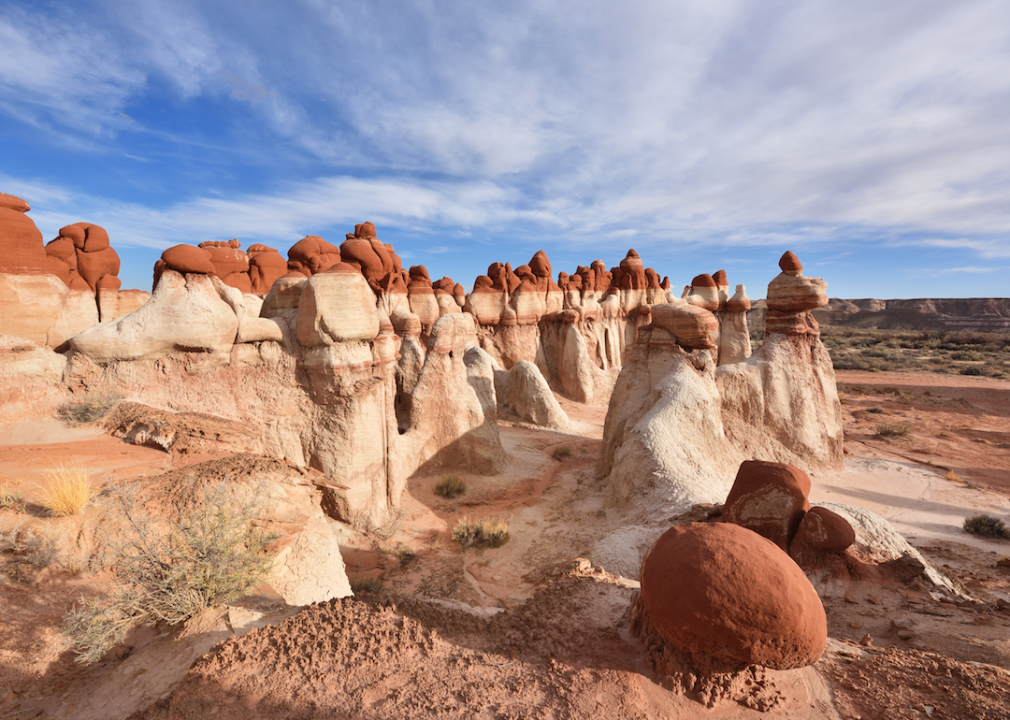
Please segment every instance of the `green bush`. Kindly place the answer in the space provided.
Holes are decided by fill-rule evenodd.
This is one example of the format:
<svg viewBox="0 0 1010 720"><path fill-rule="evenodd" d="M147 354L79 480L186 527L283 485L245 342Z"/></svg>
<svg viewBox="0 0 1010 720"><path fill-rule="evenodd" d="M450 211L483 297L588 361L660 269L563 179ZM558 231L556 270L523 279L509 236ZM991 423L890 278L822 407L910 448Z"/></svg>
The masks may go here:
<svg viewBox="0 0 1010 720"><path fill-rule="evenodd" d="M443 477L435 487L435 493L447 499L452 499L463 495L466 491L466 482L456 475L449 475Z"/></svg>
<svg viewBox="0 0 1010 720"><path fill-rule="evenodd" d="M266 549L275 538L252 527L258 492L240 500L232 495L225 481L212 486L191 477L187 486L172 496L167 518L153 519L145 510L136 485L112 487L105 506L111 516L102 526L109 559L106 564L115 584L115 590L104 598L83 601L68 613L62 631L71 637L78 662L89 664L98 660L136 626L161 622L174 626L210 607L238 598L259 583L270 569L272 560Z"/></svg>
<svg viewBox="0 0 1010 720"><path fill-rule="evenodd" d="M989 515L979 514L965 519L963 523L963 529L969 533L985 537L1010 539L1010 529L1007 528L1002 520Z"/></svg>

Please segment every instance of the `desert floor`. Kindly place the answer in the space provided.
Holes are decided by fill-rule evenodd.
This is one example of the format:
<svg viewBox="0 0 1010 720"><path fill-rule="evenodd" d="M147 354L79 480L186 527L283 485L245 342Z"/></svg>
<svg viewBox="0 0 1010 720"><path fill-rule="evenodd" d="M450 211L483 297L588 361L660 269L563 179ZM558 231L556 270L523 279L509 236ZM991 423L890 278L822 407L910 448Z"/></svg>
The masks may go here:
<svg viewBox="0 0 1010 720"><path fill-rule="evenodd" d="M296 610L259 595L195 619L182 632L145 628L101 662L85 670L76 664L59 629L63 615L77 600L100 592L96 579L72 564L57 562L24 582L0 582L0 718L190 718L748 718L1010 718L1010 542L981 539L960 530L964 517L979 513L1010 517L1010 382L983 378L887 373L838 372L846 435L846 470L813 476L812 502L838 502L866 507L886 517L924 556L970 591L977 601L941 602L898 568L861 571L843 563L818 569L811 576L824 597L831 637L824 658L810 669L768 673L755 681L780 702L767 714L729 703L710 709L658 682L638 641L628 631L629 607L637 584L574 559L589 556L595 542L623 525L619 514L603 509L604 488L595 473L606 409L561 401L573 422L568 432L551 432L501 420L499 429L512 462L505 474L491 478L462 474L467 494L449 501L433 493L440 476L415 476L409 483L402 515L377 537L346 532L343 554L350 579L379 578L385 590ZM0 430L0 482L23 482L27 512L0 511L0 526L40 522L72 547L86 518L47 519L37 503L48 470L61 462L80 462L92 471L97 486L130 477L155 476L176 465L203 461L209 456L172 458L159 450L129 445L88 427L71 429L54 419L31 418ZM510 524L510 542L498 549L463 550L450 539L453 525L461 516L504 518Z"/></svg>

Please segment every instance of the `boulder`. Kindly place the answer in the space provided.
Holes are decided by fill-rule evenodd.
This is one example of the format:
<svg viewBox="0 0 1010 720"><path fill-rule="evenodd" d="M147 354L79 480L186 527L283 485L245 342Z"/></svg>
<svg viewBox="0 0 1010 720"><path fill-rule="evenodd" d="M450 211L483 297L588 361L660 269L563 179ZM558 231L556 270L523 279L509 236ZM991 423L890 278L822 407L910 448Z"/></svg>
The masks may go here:
<svg viewBox="0 0 1010 720"><path fill-rule="evenodd" d="M746 528L726 523L693 523L672 528L661 536L643 560L637 615L646 614L653 628L673 652L686 656L690 665L700 674L741 670L752 664L777 669L793 669L813 664L821 657L827 642L826 614L818 595L804 573L779 547Z"/></svg>
<svg viewBox="0 0 1010 720"><path fill-rule="evenodd" d="M794 557L811 554L834 553L842 553L855 542L855 531L847 520L831 510L823 507L812 507L805 514L798 527L790 545L790 552Z"/></svg>
<svg viewBox="0 0 1010 720"><path fill-rule="evenodd" d="M811 483L806 473L794 466L782 463L758 461L746 461L741 464L730 492L726 499L722 517L723 521L736 524L749 529L770 540L787 552L790 543L810 505L808 499Z"/></svg>

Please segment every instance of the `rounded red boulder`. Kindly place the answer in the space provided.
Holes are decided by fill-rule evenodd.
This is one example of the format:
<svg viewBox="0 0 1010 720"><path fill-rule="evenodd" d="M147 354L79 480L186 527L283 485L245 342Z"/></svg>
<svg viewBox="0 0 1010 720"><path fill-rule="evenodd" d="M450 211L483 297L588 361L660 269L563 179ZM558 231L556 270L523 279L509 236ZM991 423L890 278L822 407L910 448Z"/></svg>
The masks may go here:
<svg viewBox="0 0 1010 720"><path fill-rule="evenodd" d="M851 524L843 517L827 508L813 507L804 516L798 527L790 547L790 552L842 553L855 542L856 536Z"/></svg>
<svg viewBox="0 0 1010 720"><path fill-rule="evenodd" d="M784 550L788 550L791 541L805 513L810 508L808 497L811 486L810 479L804 471L789 464L761 461L745 461L741 465L725 503L722 517L723 521L743 526L770 540Z"/></svg>
<svg viewBox="0 0 1010 720"><path fill-rule="evenodd" d="M746 528L726 523L695 523L671 528L659 538L644 559L641 574L641 602L658 634L675 650L690 657L695 668L733 671L754 664L776 669L798 668L817 662L825 649L827 633L825 612L818 595L800 568L776 545Z"/></svg>

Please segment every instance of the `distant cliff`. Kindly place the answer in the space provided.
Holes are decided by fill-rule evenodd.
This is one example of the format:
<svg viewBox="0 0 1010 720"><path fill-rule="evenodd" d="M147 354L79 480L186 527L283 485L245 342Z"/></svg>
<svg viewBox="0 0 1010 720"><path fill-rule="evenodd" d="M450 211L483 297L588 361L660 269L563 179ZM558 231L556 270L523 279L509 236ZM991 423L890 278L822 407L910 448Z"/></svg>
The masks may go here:
<svg viewBox="0 0 1010 720"><path fill-rule="evenodd" d="M882 300L872 299L830 299L827 305L812 312L821 325L899 330L923 330L928 329L979 332L1010 332L1010 298L902 299ZM765 307L763 300L755 302L747 317L751 328L763 328Z"/></svg>

